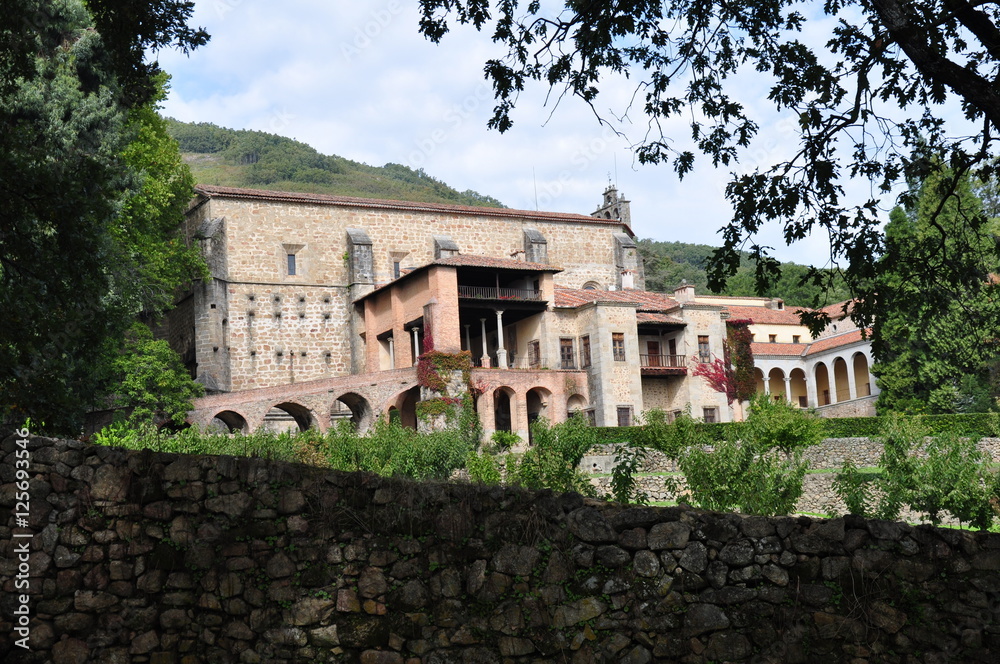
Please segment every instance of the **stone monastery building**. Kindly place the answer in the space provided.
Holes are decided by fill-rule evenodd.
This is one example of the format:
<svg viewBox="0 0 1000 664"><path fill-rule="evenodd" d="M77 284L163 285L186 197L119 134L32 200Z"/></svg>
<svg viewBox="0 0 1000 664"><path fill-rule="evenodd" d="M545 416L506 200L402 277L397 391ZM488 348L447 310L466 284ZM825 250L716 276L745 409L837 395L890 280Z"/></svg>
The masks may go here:
<svg viewBox="0 0 1000 664"><path fill-rule="evenodd" d="M697 296L692 286L682 285L670 295L645 291L642 262L630 227L629 204L610 186L597 212L582 215L201 186L187 216L187 234L202 245L212 275L184 298L166 322L166 334L209 394L196 402L190 421L250 432L280 419L325 430L335 419L350 418L364 429L378 417L393 416L414 427L420 393L415 370L416 357L429 345L445 353L471 352L477 410L486 433L509 429L527 441L529 423L541 416L558 423L577 410L600 426L629 426L643 410L690 411L708 421L728 421L740 415L691 368L722 356L727 320L752 319L759 389L797 405L853 413L868 410L876 390L869 375L870 347L842 314L816 342L779 299Z"/></svg>

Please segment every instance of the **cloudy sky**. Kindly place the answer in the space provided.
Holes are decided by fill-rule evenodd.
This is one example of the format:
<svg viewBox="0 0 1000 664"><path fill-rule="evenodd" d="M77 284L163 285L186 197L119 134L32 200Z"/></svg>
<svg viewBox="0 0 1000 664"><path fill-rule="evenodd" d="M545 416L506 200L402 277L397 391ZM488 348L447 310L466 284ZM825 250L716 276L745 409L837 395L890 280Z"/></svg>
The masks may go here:
<svg viewBox="0 0 1000 664"><path fill-rule="evenodd" d="M484 60L499 53L487 37L456 25L438 46L419 36L416 3L411 0L289 0L279 3L262 0L197 0L193 24L205 27L212 36L210 43L188 56L166 50L158 55L161 66L172 75L172 90L162 112L181 121L208 122L231 128L268 131L305 142L325 154L334 154L373 165L395 162L418 168L460 190L470 189L496 197L509 207L583 213L595 211L610 179L631 202L633 229L639 237L720 245L718 231L732 215L722 193L729 174L702 163L683 181L678 181L669 166L639 165L627 146L643 137L645 126L639 115L618 125L624 137L601 125L590 108L572 97L555 104L540 85L525 92L519 100L512 129L503 135L485 127L493 107L491 89L482 76ZM755 112L762 127L760 139L738 167L770 164L794 144L795 137L786 120L769 115L759 87L748 85L740 100ZM814 237L786 249L776 227L761 236L780 259L822 265L829 261L824 237ZM604 115L622 114L634 89L625 81L610 81L595 107ZM683 120L667 128L681 140L690 133Z"/></svg>

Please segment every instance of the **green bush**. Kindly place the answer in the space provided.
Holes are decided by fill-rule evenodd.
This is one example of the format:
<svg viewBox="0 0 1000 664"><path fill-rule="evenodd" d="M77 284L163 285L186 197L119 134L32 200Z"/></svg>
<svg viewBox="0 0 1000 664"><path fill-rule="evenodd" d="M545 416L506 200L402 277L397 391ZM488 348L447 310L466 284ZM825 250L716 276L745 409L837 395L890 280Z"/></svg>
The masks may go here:
<svg viewBox="0 0 1000 664"><path fill-rule="evenodd" d="M580 472L579 465L584 455L596 442L593 428L578 414L561 423L552 426L543 417L532 424L532 447L522 455L514 454L507 455L505 479L507 483L531 489L547 488L555 491L568 492L573 491L592 496L596 496L596 491L586 476Z"/></svg>
<svg viewBox="0 0 1000 664"><path fill-rule="evenodd" d="M807 464L802 458L802 450L822 440L822 427L813 414L794 408L785 402L775 402L763 395L752 400L748 418L745 422L732 424L726 428L727 438L718 442L713 441L708 430L686 414L677 417L671 426L653 421L653 429L662 430L654 444L669 457L675 459L684 477L683 483L678 479L668 481L669 488L695 505L707 509L765 515L787 514L793 510L802 492L802 486Z"/></svg>
<svg viewBox="0 0 1000 664"><path fill-rule="evenodd" d="M896 520L904 506L927 514L933 524L941 523L942 513L947 512L960 521L982 529L991 527L994 516L993 505L1000 496L1000 477L987 469L988 457L977 449L978 438L965 436L957 431L940 431L930 438L923 418L892 416L883 419L882 439L883 452L879 462L881 473L870 478L865 477L851 464L846 464L834 482L834 488L852 513L883 519Z"/></svg>

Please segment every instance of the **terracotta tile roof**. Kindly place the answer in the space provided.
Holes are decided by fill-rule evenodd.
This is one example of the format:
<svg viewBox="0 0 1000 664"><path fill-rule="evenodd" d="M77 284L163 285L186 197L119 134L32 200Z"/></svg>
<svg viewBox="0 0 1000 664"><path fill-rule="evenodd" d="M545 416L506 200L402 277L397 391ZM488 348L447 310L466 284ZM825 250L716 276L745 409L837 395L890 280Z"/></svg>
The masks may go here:
<svg viewBox="0 0 1000 664"><path fill-rule="evenodd" d="M853 331L815 341L809 345L806 355L812 355L836 348L859 342L863 340L861 330L853 330Z"/></svg>
<svg viewBox="0 0 1000 664"><path fill-rule="evenodd" d="M604 302L636 304L639 311L649 311L660 312L672 310L678 307L676 300L664 294L631 289L611 291L555 287L555 307L575 308L593 302Z"/></svg>
<svg viewBox="0 0 1000 664"><path fill-rule="evenodd" d="M780 309L771 309L766 307L723 305L728 310L732 319L750 319L755 324L773 324L803 326L797 312L808 309L799 307Z"/></svg>
<svg viewBox="0 0 1000 664"><path fill-rule="evenodd" d="M665 323L679 325L686 325L686 323L681 319L661 313L652 312L638 311L636 315L637 323Z"/></svg>
<svg viewBox="0 0 1000 664"><path fill-rule="evenodd" d="M751 349L754 357L765 356L769 356L800 357L804 355L809 347L809 344L752 342Z"/></svg>
<svg viewBox="0 0 1000 664"><path fill-rule="evenodd" d="M559 272L563 269L545 264L534 263L505 258L496 258L483 255L475 255L459 254L454 256L434 260L429 265L435 265L465 267L479 267L495 269L508 269Z"/></svg>
<svg viewBox="0 0 1000 664"><path fill-rule="evenodd" d="M846 316L849 316L853 309L853 300L848 300L826 306L819 310L825 313L833 320L839 320L845 318L844 305L848 304Z"/></svg>
<svg viewBox="0 0 1000 664"><path fill-rule="evenodd" d="M196 193L209 197L227 198L322 205L387 209L482 216L505 217L619 226L626 227L631 235L631 229L620 221L603 219L580 214L523 210L405 201L375 199L307 193L273 191L206 185L197 185L195 189Z"/></svg>

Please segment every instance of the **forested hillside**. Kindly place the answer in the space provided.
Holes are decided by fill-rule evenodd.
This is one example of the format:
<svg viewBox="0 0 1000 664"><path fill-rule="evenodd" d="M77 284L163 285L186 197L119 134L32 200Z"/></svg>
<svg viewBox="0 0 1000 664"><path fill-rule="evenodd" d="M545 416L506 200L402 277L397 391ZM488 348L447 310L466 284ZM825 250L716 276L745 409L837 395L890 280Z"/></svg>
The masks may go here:
<svg viewBox="0 0 1000 664"><path fill-rule="evenodd" d="M226 129L209 123L183 123L168 118L169 132L178 142L185 161L191 170L196 182L216 185L363 197L493 207L505 207L499 200L471 190L460 192L420 170L393 163L375 167L333 155L323 155L308 145L288 138L258 131Z"/></svg>
<svg viewBox="0 0 1000 664"><path fill-rule="evenodd" d="M696 293L709 293L706 265L709 257L715 248L708 245L658 241L650 239L643 239L638 242L640 252L645 262L646 286L648 290L668 292L685 280L696 287ZM812 283L802 283L810 268L794 263L782 263L782 275L776 284L762 295L770 297L781 297L789 306L810 307L820 307L850 299L850 294L842 279L836 279L836 286L828 292ZM756 296L752 267L748 258L744 256L742 265L736 275L731 278L722 294L737 296Z"/></svg>

